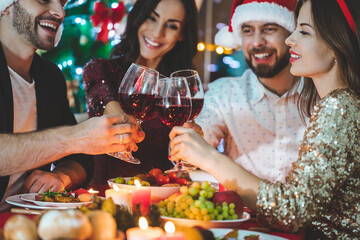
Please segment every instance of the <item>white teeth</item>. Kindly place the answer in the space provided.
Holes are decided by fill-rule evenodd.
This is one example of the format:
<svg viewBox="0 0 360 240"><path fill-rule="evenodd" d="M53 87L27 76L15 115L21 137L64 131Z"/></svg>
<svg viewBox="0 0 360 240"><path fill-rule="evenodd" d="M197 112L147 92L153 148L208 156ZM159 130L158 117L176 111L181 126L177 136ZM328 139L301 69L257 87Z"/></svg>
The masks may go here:
<svg viewBox="0 0 360 240"><path fill-rule="evenodd" d="M295 59L301 58L301 56L293 54L291 54L291 58L297 58Z"/></svg>
<svg viewBox="0 0 360 240"><path fill-rule="evenodd" d="M254 54L255 57L259 59L265 59L266 58L271 54L267 53L262 53L258 54Z"/></svg>
<svg viewBox="0 0 360 240"><path fill-rule="evenodd" d="M160 44L156 42L154 42L150 39L146 37L145 38L146 42L150 45L156 47L158 47Z"/></svg>
<svg viewBox="0 0 360 240"><path fill-rule="evenodd" d="M48 27L53 29L55 30L58 28L56 26L50 23L42 22L38 23L42 26Z"/></svg>

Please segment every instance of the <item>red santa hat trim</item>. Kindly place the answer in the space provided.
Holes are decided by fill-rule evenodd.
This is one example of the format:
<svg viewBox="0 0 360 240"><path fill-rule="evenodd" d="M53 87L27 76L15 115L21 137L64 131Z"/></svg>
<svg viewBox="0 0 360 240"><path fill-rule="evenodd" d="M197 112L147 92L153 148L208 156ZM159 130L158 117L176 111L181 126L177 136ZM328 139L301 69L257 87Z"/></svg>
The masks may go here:
<svg viewBox="0 0 360 240"><path fill-rule="evenodd" d="M295 29L295 21L293 13L296 5L297 0L234 0L232 10L230 22L229 26L224 27L216 34L215 39L215 43L219 45L232 48L238 48L241 44L241 26L244 22L251 21L264 21L278 24L286 29L291 32Z"/></svg>

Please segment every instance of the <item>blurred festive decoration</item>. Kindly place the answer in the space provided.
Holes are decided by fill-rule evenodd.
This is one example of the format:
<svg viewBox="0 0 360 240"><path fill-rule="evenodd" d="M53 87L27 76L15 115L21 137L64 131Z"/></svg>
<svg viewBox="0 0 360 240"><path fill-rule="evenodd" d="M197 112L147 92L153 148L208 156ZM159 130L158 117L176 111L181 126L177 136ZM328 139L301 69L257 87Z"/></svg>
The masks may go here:
<svg viewBox="0 0 360 240"><path fill-rule="evenodd" d="M57 47L50 51L38 51L39 54L57 64L63 72L67 82L70 105L74 113L81 113L86 112L86 105L84 87L82 83L82 73L84 65L91 59L96 58L108 58L112 47L120 42L120 36L124 31L126 23L126 17L136 0L104 0L100 1L90 0L70 0L65 7L66 16L63 23L64 29L61 39Z"/></svg>
<svg viewBox="0 0 360 240"><path fill-rule="evenodd" d="M109 30L115 30L114 25L121 21L125 13L125 7L123 2L115 3L110 7L107 6L105 2L101 1L97 1L94 5L94 13L91 17L91 20L94 26L98 26L101 25L101 29L97 34L96 40L101 41L107 44L109 40Z"/></svg>

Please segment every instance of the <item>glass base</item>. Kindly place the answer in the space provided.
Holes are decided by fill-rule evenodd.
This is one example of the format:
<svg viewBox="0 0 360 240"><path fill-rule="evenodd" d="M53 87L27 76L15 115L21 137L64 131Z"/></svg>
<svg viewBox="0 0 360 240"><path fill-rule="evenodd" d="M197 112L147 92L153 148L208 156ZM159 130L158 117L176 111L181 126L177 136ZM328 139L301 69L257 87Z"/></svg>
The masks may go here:
<svg viewBox="0 0 360 240"><path fill-rule="evenodd" d="M115 152L111 153L106 153L111 156L119 159L132 164L139 164L141 163L138 159L133 156L132 156L131 152Z"/></svg>
<svg viewBox="0 0 360 240"><path fill-rule="evenodd" d="M171 169L164 171L165 174L173 172L184 172L193 171L197 170L197 167L190 164L188 164L182 161L178 161L176 165Z"/></svg>

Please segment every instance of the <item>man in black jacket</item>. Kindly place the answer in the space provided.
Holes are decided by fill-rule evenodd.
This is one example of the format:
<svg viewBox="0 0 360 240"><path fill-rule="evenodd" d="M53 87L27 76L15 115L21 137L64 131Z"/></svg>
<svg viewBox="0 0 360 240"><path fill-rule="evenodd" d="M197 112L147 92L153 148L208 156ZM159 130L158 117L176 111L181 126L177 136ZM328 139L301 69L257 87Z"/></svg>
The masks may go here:
<svg viewBox="0 0 360 240"><path fill-rule="evenodd" d="M125 115L119 116L106 116L90 119L76 126L76 120L70 110L66 96L66 89L65 80L61 72L56 65L42 58L34 52L38 49L51 50L55 44L55 39L64 17L65 13L63 8L68 0L1 0L0 7L0 171L0 199L4 202L5 197L21 192L32 192L57 191L64 187L68 189L74 189L86 183L91 176L93 168L92 156L80 154L100 154L119 151L129 148L135 148L132 135L136 130L134 118ZM0 205L0 212L5 209L4 203ZM55 166L54 170L49 168ZM115 124L119 122L124 124Z"/></svg>

